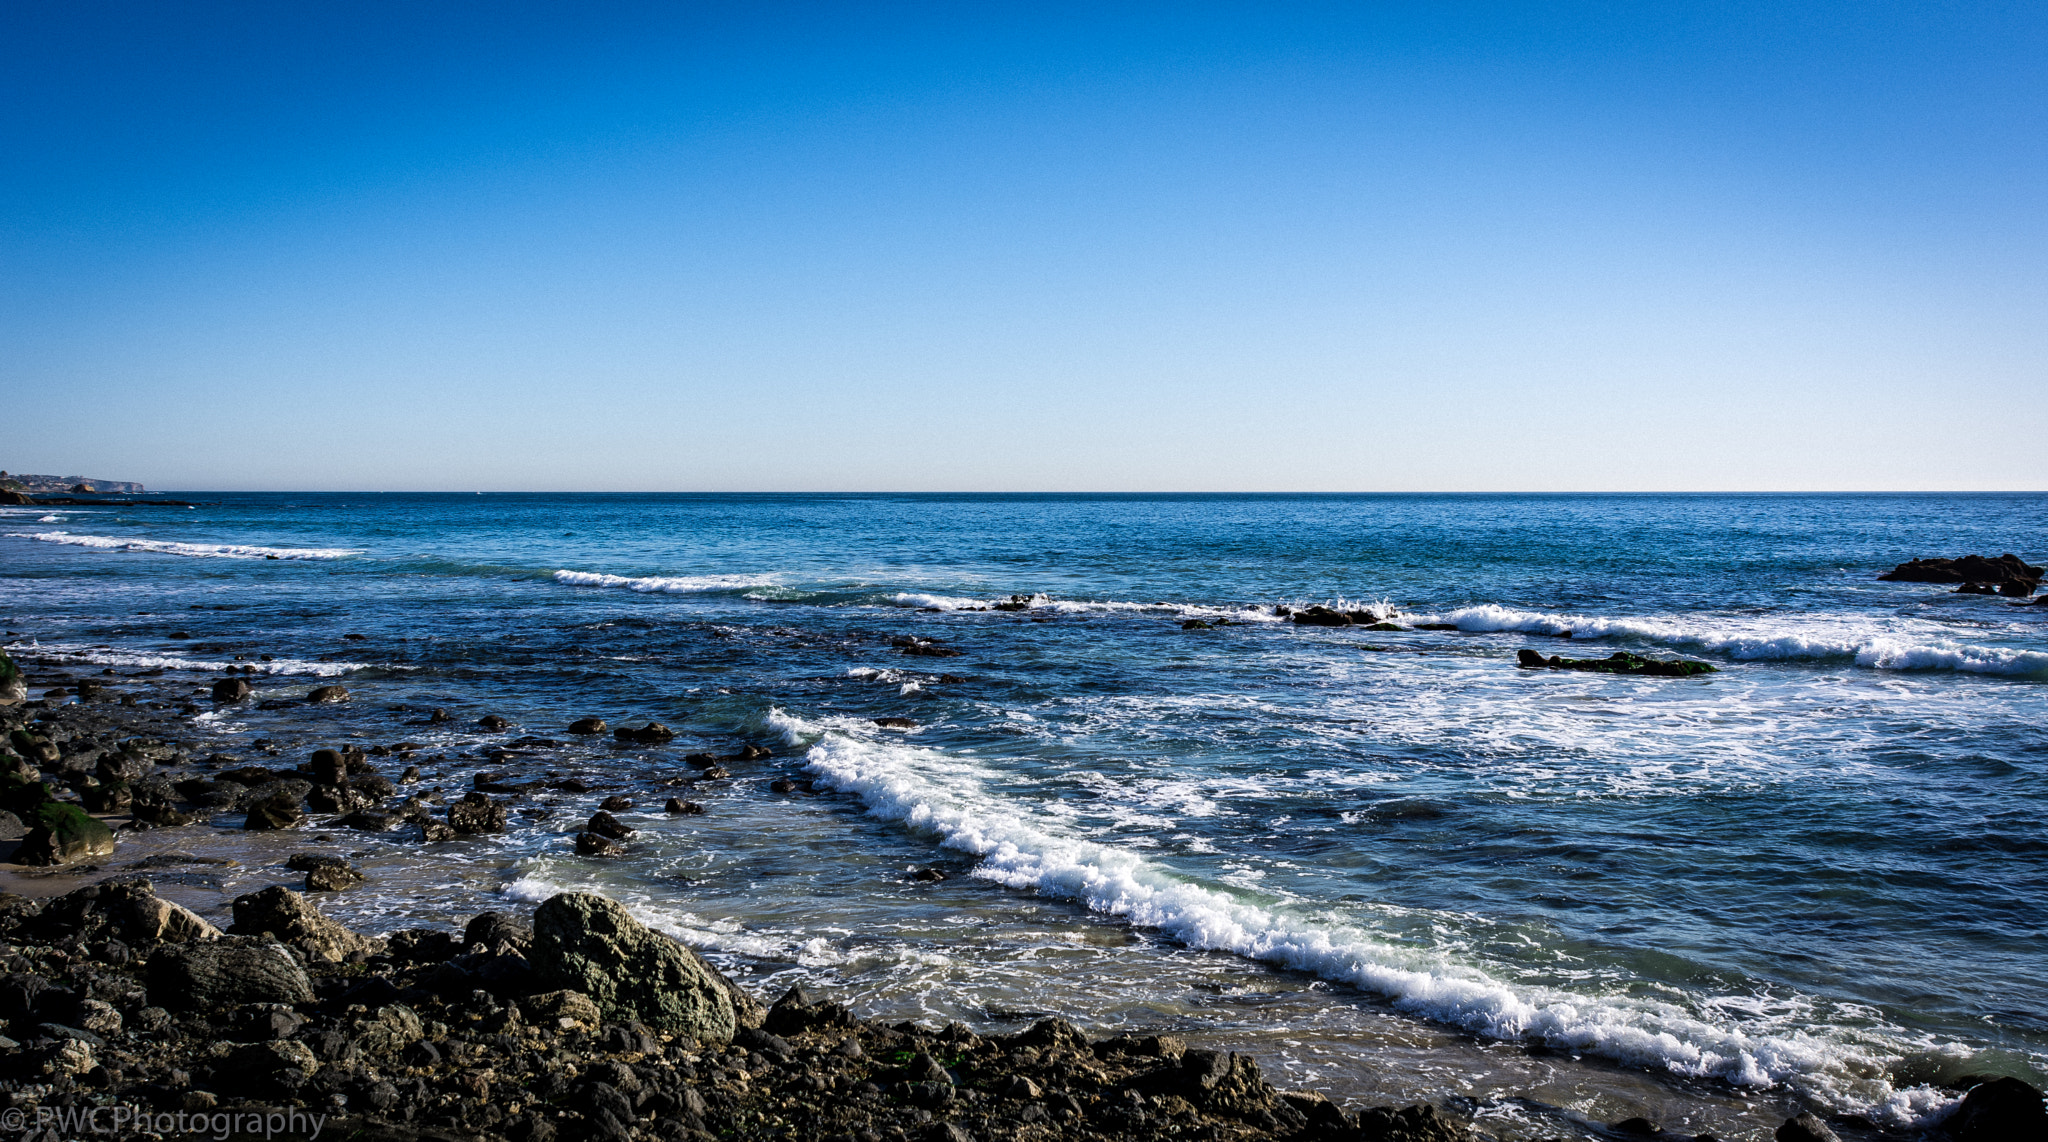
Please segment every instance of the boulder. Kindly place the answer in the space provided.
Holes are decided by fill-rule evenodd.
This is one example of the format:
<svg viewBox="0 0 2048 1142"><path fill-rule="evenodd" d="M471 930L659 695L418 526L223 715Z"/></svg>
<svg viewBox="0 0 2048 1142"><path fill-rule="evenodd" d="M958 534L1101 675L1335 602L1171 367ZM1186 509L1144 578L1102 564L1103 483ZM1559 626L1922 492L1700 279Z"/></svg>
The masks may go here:
<svg viewBox="0 0 2048 1142"><path fill-rule="evenodd" d="M253 686L244 678L227 678L215 682L211 689L212 698L215 702L224 704L237 702L247 699L253 692Z"/></svg>
<svg viewBox="0 0 2048 1142"><path fill-rule="evenodd" d="M269 942L232 943L204 942L169 946L152 954L148 962L147 983L149 1002L172 1010L195 1011L253 1003L303 1004L313 1001L312 985L304 969L283 945Z"/></svg>
<svg viewBox="0 0 2048 1142"><path fill-rule="evenodd" d="M448 807L448 824L455 832L465 834L500 833L506 831L507 811L505 804L491 799L478 792L471 792Z"/></svg>
<svg viewBox="0 0 2048 1142"><path fill-rule="evenodd" d="M1354 621L1348 614L1322 605L1317 605L1291 613L1294 624L1328 627L1341 627L1353 625Z"/></svg>
<svg viewBox="0 0 2048 1142"><path fill-rule="evenodd" d="M297 799L286 793L279 792L253 801L248 806L244 829L254 831L274 831L297 827L305 822L307 815Z"/></svg>
<svg viewBox="0 0 2048 1142"><path fill-rule="evenodd" d="M348 775L349 768L346 757L339 751L332 749L321 749L313 752L310 759L313 779L316 784L325 785L341 785Z"/></svg>
<svg viewBox="0 0 2048 1142"><path fill-rule="evenodd" d="M210 923L182 906L155 896L152 883L143 877L128 877L82 887L47 902L37 916L32 929L42 938L53 940L74 937L90 945L112 939L135 948L147 948L162 943L179 943L217 939L222 934Z"/></svg>
<svg viewBox="0 0 2048 1142"><path fill-rule="evenodd" d="M116 850L113 832L77 806L53 801L40 804L24 816L31 827L19 844L14 860L24 864L48 866L67 864L97 856L111 855Z"/></svg>
<svg viewBox="0 0 2048 1142"><path fill-rule="evenodd" d="M718 1042L728 1042L741 1025L759 1025L760 1007L695 951L641 924L616 902L591 894L560 894L536 909L531 962L541 978L554 986L588 994L608 1021L638 1021L653 1029Z"/></svg>
<svg viewBox="0 0 2048 1142"><path fill-rule="evenodd" d="M2001 1077L1971 1087L1959 1106L1940 1126L1951 1142L1997 1142L2022 1139L2048 1139L2048 1108L2044 1108L2044 1093L2017 1078Z"/></svg>
<svg viewBox="0 0 2048 1142"><path fill-rule="evenodd" d="M599 735L606 733L609 727L603 718L587 717L572 722L567 729L569 733L582 736Z"/></svg>
<svg viewBox="0 0 2048 1142"><path fill-rule="evenodd" d="M265 934L295 946L311 960L321 962L343 962L356 953L368 955L382 951L380 942L361 937L327 917L301 895L281 886L276 886L236 898L233 903L235 921L229 931L248 935Z"/></svg>
<svg viewBox="0 0 2048 1142"><path fill-rule="evenodd" d="M1537 651L1523 648L1517 655L1519 667L1525 669L1552 669L1617 674L1668 677L1684 677L1717 672L1717 668L1707 663L1683 660L1655 660L1625 652L1618 652L1605 659L1568 659L1553 655L1547 658Z"/></svg>
<svg viewBox="0 0 2048 1142"><path fill-rule="evenodd" d="M346 702L350 700L352 694L345 688L338 685L327 685L314 688L308 695L305 701L309 704L320 704Z"/></svg>

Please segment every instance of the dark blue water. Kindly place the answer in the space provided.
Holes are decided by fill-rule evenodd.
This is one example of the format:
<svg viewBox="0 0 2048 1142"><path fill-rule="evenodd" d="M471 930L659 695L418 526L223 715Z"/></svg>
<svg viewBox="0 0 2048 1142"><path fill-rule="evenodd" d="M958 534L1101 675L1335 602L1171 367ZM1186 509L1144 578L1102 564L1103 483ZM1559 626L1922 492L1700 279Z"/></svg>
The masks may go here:
<svg viewBox="0 0 2048 1142"><path fill-rule="evenodd" d="M1903 1123L1939 1109L1942 1079L1988 1070L2041 1077L2048 1060L2048 609L1874 578L1911 556L2048 552L2048 496L819 496L183 495L199 509L18 510L0 524L0 603L17 652L72 666L214 670L247 663L281 694L331 675L357 692L352 711L492 710L545 737L575 716L656 717L684 734L665 750L565 744L550 763L651 781L690 751L768 742L778 761L707 792L714 813L678 822L648 813L627 860L594 864L569 852L563 816L530 821L491 848L496 890L527 897L575 884L616 892L690 939L849 991L872 1005L1194 1018L1186 956L1199 950L1305 972L1332 1004L1360 997L1427 1024L1743 1090L1784 1091ZM1719 672L1680 680L1518 670L1520 648L1600 658L1620 649L1711 662ZM1319 629L1280 621L1271 605L1336 602L1454 631ZM198 716L228 747L311 714ZM491 742L464 721L435 740L455 783ZM936 863L972 877L907 887L903 869ZM773 794L766 782L788 773L816 782L817 794ZM905 638L937 640L953 657L903 654ZM980 610L1019 594L1023 611Z"/></svg>

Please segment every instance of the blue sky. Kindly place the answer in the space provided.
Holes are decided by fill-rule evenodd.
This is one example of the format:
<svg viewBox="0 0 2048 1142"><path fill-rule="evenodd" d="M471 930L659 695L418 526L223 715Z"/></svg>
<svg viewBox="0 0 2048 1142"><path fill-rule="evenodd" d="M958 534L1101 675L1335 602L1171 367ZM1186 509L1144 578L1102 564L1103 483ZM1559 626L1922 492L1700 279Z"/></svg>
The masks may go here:
<svg viewBox="0 0 2048 1142"><path fill-rule="evenodd" d="M198 489L895 490L1458 490L2048 488L2048 9L2036 4L1137 5L109 4L6 4L0 47L0 467Z"/></svg>

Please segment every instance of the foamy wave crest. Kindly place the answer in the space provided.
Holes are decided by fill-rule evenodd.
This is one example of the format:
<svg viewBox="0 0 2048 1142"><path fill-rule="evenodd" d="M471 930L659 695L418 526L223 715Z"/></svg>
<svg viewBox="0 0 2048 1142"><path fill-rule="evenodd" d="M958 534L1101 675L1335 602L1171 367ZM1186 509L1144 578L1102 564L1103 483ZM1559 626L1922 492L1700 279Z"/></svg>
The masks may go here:
<svg viewBox="0 0 2048 1142"><path fill-rule="evenodd" d="M694 593L775 586L779 581L771 576L719 575L661 577L630 577L563 569L555 571L552 577L557 582L570 585L628 589L645 593Z"/></svg>
<svg viewBox="0 0 2048 1142"><path fill-rule="evenodd" d="M1025 605L1029 610L1054 613L1146 613L1178 617L1225 618L1235 622L1282 622L1269 609L1253 606L1218 605L1164 602L1146 603L1122 601L1100 601L1055 599L1042 593L1030 596ZM949 611L988 609L996 602L1006 601L937 595L917 592L898 592L888 597L889 601L898 605Z"/></svg>
<svg viewBox="0 0 2048 1142"><path fill-rule="evenodd" d="M1168 933L1192 948L1223 951L1313 974L1388 997L1406 1012L1499 1039L1532 1040L1630 1065L1755 1087L1789 1084L1830 1105L1905 1122L1924 1120L1950 1104L1951 1097L1926 1088L1896 1090L1881 1075L1905 1053L1902 1044L1877 1032L1825 1027L1821 1033L1749 1031L1671 1001L1616 995L1591 995L1509 984L1429 949L1391 943L1365 929L1310 920L1192 880L1120 847L1065 835L985 791L984 772L972 763L934 751L826 733L813 723L781 714L791 744L814 739L806 767L827 785L859 796L872 814L936 836L942 844L983 858L974 874L1009 886L1079 901L1091 909Z"/></svg>
<svg viewBox="0 0 2048 1142"><path fill-rule="evenodd" d="M360 549L287 548L229 544L201 544L74 534L62 531L34 533L7 533L9 537L21 538L98 549L169 554L185 556L248 559L311 560L329 560L364 554Z"/></svg>
<svg viewBox="0 0 2048 1142"><path fill-rule="evenodd" d="M1863 667L1888 670L1939 670L2048 678L2048 653L1969 645L1945 639L1917 641L1907 636L1812 626L1762 624L1755 630L1718 630L1675 619L1648 617L1612 618L1524 611L1486 603L1435 615L1409 614L1403 620L1426 623L1446 623L1471 632L1514 631L1555 634L1571 631L1576 638L1623 638L1724 654L1737 661L1849 661Z"/></svg>
<svg viewBox="0 0 2048 1142"><path fill-rule="evenodd" d="M291 659L278 659L267 662L233 662L211 661L175 655L126 652L109 649L57 644L48 646L36 645L9 647L14 656L56 665L86 665L191 671L219 672L231 668L252 668L256 674L300 676L335 677L370 668L373 664L353 662L319 662ZM412 667L386 667L390 669L417 669Z"/></svg>

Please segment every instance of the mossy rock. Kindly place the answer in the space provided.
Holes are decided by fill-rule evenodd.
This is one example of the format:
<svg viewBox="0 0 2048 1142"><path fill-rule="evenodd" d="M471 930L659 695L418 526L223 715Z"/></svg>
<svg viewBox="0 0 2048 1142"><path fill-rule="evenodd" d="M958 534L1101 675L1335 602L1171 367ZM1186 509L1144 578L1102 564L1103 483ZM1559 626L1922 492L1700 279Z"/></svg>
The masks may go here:
<svg viewBox="0 0 2048 1142"><path fill-rule="evenodd" d="M37 807L26 819L34 825L21 843L15 857L17 862L35 865L58 865L114 853L115 839L110 829L75 805L49 801Z"/></svg>
<svg viewBox="0 0 2048 1142"><path fill-rule="evenodd" d="M0 653L0 705L9 705L25 700L28 696L26 681L18 667L9 656Z"/></svg>

